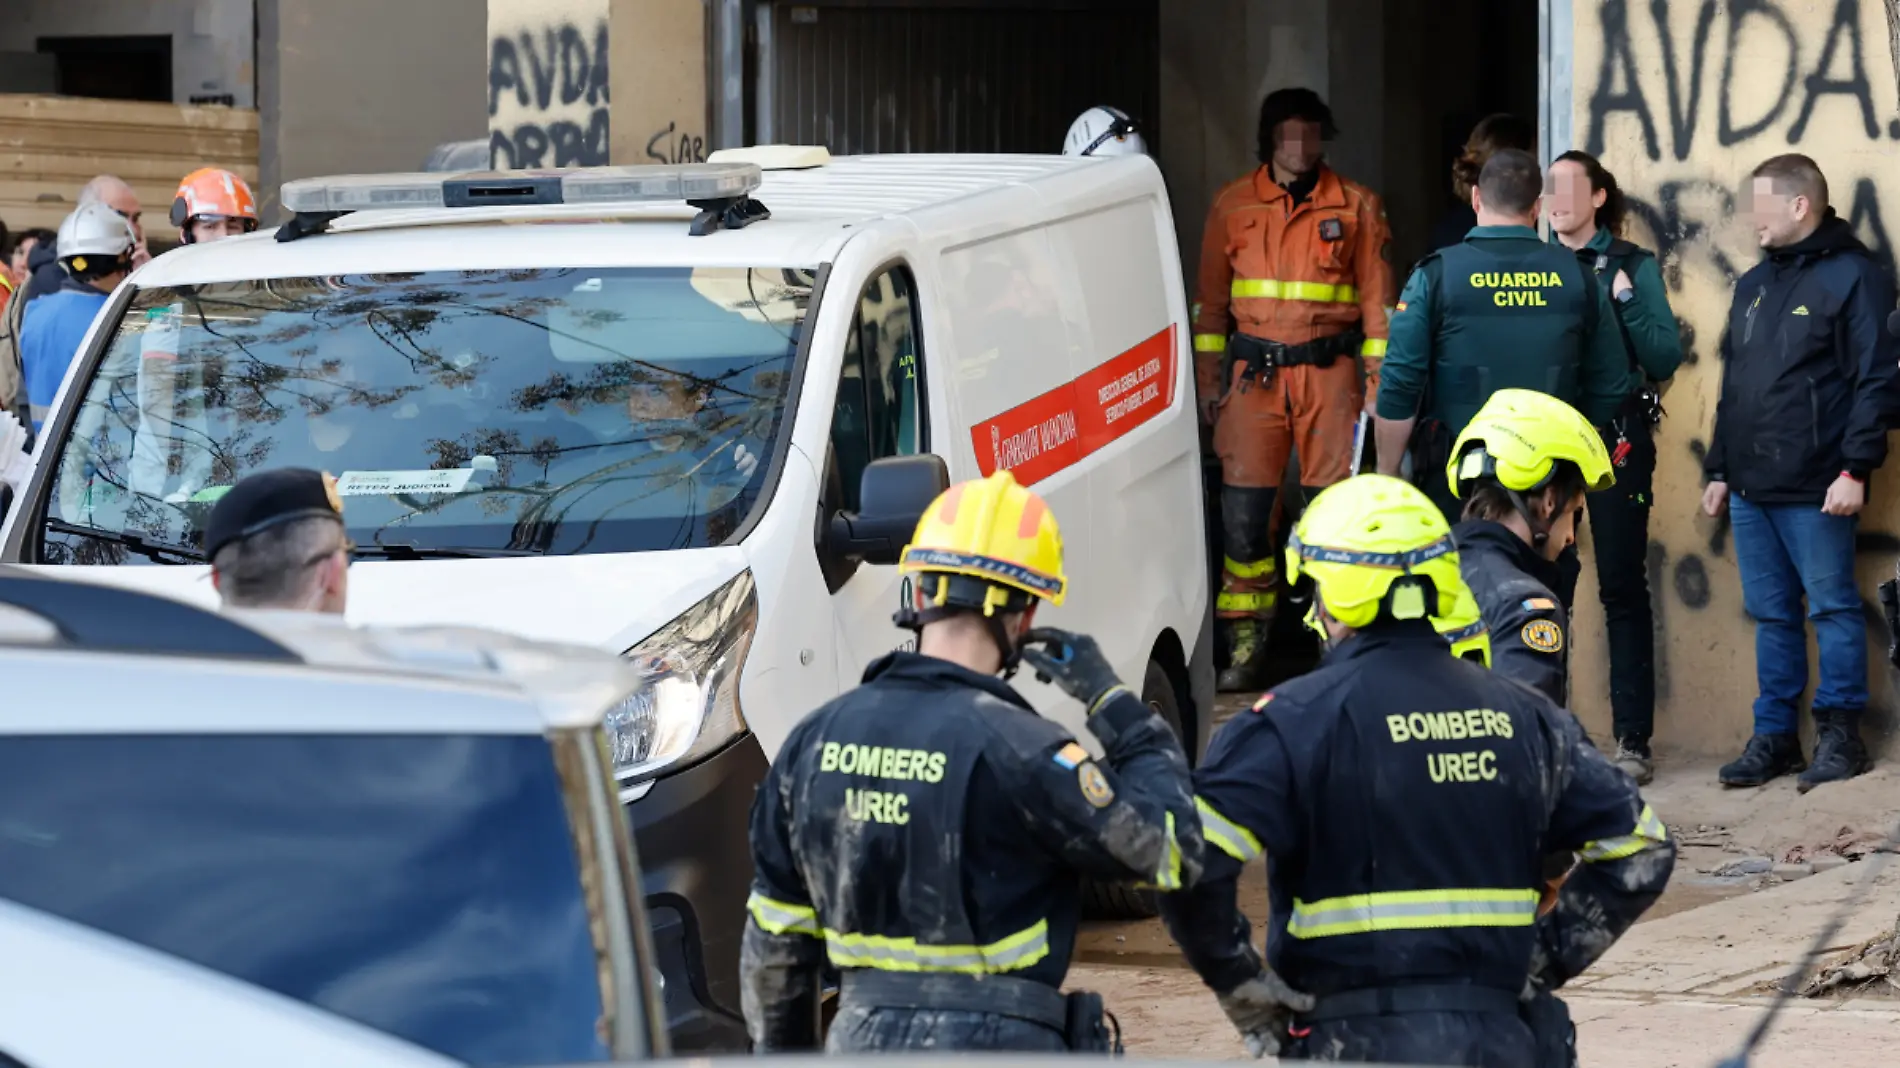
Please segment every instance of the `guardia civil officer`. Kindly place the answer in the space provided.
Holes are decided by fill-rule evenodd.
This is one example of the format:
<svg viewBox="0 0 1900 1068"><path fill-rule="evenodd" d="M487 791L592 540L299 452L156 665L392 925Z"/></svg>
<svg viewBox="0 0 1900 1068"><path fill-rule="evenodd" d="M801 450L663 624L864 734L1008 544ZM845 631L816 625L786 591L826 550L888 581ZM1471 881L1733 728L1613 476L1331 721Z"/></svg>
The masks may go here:
<svg viewBox="0 0 1900 1068"><path fill-rule="evenodd" d="M1557 560L1575 544L1588 493L1609 488L1616 482L1610 459L1599 432L1575 409L1550 395L1512 388L1495 392L1455 441L1446 473L1452 494L1464 502L1463 519L1454 529L1463 577L1475 594L1492 639L1493 670L1533 687L1560 706L1567 706L1568 611L1556 592L1563 579Z"/></svg>
<svg viewBox="0 0 1900 1068"><path fill-rule="evenodd" d="M1522 387L1550 394L1578 408L1596 425L1608 425L1628 395L1629 363L1609 296L1569 250L1543 242L1535 230L1543 186L1542 172L1529 152L1503 148L1486 160L1471 199L1478 223L1462 243L1427 255L1410 277L1393 314L1377 400L1376 438L1380 473L1396 475L1408 449L1413 453L1413 475L1450 518L1458 514L1458 505L1439 478L1453 437L1497 389Z"/></svg>
<svg viewBox="0 0 1900 1068"><path fill-rule="evenodd" d="M1424 493L1398 479L1366 474L1322 492L1299 524L1286 552L1288 571L1310 573L1329 647L1318 670L1276 688L1221 728L1194 780L1208 857L1199 882L1161 900L1170 930L1257 1056L1381 1063L1506 1066L1565 1064L1574 1058L1574 1031L1553 991L1588 967L1655 901L1669 877L1675 846L1632 782L1584 740L1574 718L1528 688L1452 654L1433 624L1462 581L1450 528ZM1235 905L1240 868L1264 851L1269 856L1269 922L1264 956L1250 941L1251 925ZM1541 859L1556 850L1578 850L1586 861L1540 918Z"/></svg>
<svg viewBox="0 0 1900 1068"><path fill-rule="evenodd" d="M1082 877L1144 881L1168 890L1193 883L1203 851L1184 753L1166 724L1120 682L1092 638L1030 627L1039 601L1060 604L1066 591L1059 527L1043 501L1003 472L954 486L929 507L898 567L915 582L914 600L897 621L919 631L918 652L895 652L870 665L860 687L823 706L793 729L757 796L750 823L755 875L742 951L743 1007L751 1038L760 1052L815 1048L821 968L840 969L840 1004L824 1047L833 1052L905 1050L1109 1051L1099 996L1059 993L1074 947ZM1060 726L1041 718L1006 681L1021 660L1083 702L1106 755L1100 764Z"/></svg>

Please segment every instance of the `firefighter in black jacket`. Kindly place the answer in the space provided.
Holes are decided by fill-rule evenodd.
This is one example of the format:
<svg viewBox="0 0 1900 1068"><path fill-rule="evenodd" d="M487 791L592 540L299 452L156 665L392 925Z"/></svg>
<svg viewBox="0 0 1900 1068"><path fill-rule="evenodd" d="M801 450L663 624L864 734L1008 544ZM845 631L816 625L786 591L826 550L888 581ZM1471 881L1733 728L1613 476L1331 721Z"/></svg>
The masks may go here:
<svg viewBox="0 0 1900 1068"><path fill-rule="evenodd" d="M1558 559L1575 541L1584 512L1585 493L1609 488L1616 479L1601 437L1580 412L1552 396L1532 391L1511 389L1495 392L1454 443L1447 473L1453 495L1464 502L1464 520L1454 528L1464 579L1475 594L1491 637L1493 670L1538 689L1555 704L1568 707L1568 620L1564 603L1555 591L1562 581Z"/></svg>
<svg viewBox="0 0 1900 1068"><path fill-rule="evenodd" d="M1312 503L1287 549L1288 574L1310 573L1330 646L1318 670L1276 688L1220 730L1194 780L1208 859L1197 884L1162 898L1169 929L1257 1056L1283 1051L1285 1058L1449 1065L1559 1065L1574 1057L1574 1031L1553 991L1588 967L1655 901L1670 876L1675 846L1632 782L1586 742L1574 718L1533 691L1452 654L1432 622L1461 583L1456 546L1441 513L1421 491L1397 479L1367 474L1330 487ZM1235 901L1240 868L1267 854L1270 914L1264 960ZM1577 850L1586 859L1547 914L1538 916L1541 859L1555 850Z"/></svg>
<svg viewBox="0 0 1900 1068"><path fill-rule="evenodd" d="M759 791L750 821L755 876L742 952L743 1009L758 1051L814 1049L821 971L827 962L841 971L840 1004L824 1047L831 1052L925 1050L1108 1051L1099 996L1059 993L1074 948L1083 876L1142 881L1169 890L1191 884L1200 869L1202 846L1184 751L1166 724L1118 680L1092 638L1030 627L1038 599L1060 604L1065 590L1060 535L1044 501L1001 472L953 487L930 506L898 565L915 583L914 602L897 621L919 630L918 653L895 652L869 666L862 686L819 708L793 730ZM1107 753L1100 764L1061 726L1041 718L1006 681L1020 658L1089 708L1087 724Z"/></svg>

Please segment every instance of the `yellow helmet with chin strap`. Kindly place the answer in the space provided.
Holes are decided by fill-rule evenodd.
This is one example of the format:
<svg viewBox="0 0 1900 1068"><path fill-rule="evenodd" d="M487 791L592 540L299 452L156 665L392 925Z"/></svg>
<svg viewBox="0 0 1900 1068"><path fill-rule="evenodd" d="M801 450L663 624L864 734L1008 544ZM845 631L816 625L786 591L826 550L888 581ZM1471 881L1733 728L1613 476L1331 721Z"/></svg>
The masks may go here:
<svg viewBox="0 0 1900 1068"><path fill-rule="evenodd" d="M1380 619L1436 619L1451 611L1459 596L1470 597L1460 573L1456 547L1442 512L1419 489L1395 477L1362 474L1323 490L1308 506L1286 549L1287 583L1293 583L1304 573L1314 578L1315 604L1342 625L1359 630Z"/></svg>
<svg viewBox="0 0 1900 1068"><path fill-rule="evenodd" d="M1060 605L1066 593L1062 543L1056 520L1041 497L1018 484L1006 468L983 479L957 483L940 495L924 513L899 560L899 574L920 576L915 601L899 613L899 625L916 626L959 608L976 611L986 617L1025 609L1036 598Z"/></svg>
<svg viewBox="0 0 1900 1068"><path fill-rule="evenodd" d="M1548 394L1522 389L1502 389L1493 393L1455 442L1446 471L1453 493L1463 499L1479 480L1492 480L1515 494L1536 493L1549 484L1563 461L1574 465L1581 471L1587 492L1603 490L1615 484L1613 465L1599 433L1576 408Z"/></svg>

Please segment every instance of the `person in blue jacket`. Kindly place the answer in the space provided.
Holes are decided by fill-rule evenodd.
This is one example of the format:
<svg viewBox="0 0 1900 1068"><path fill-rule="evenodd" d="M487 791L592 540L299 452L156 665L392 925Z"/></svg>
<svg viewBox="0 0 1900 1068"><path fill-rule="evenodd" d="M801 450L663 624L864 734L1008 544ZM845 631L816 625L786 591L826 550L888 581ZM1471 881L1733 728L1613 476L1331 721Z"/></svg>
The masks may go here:
<svg viewBox="0 0 1900 1068"><path fill-rule="evenodd" d="M1885 462L1900 369L1900 344L1884 325L1895 304L1895 282L1829 204L1827 180L1811 158L1791 153L1766 160L1754 170L1745 193L1765 258L1737 281L1722 347L1722 384L1704 467L1708 480L1702 506L1711 517L1729 510L1745 609L1756 622L1757 696L1752 735L1742 755L1718 773L1726 786L1753 787L1803 767L1799 790L1853 777L1871 766L1858 726L1868 701L1867 628L1854 568L1857 518L1867 499L1867 479ZM1809 677L1804 619L1814 621L1820 673L1812 704L1817 737L1812 766L1806 766L1798 736L1799 708Z"/></svg>
<svg viewBox="0 0 1900 1068"><path fill-rule="evenodd" d="M59 289L27 305L20 334L23 373L33 431L40 433L68 369L94 320L106 303L108 296L129 273L139 240L130 222L104 202L84 203L63 221L56 240L60 264L67 276Z"/></svg>
<svg viewBox="0 0 1900 1068"><path fill-rule="evenodd" d="M1609 640L1610 690L1617 765L1645 785L1653 777L1652 737L1655 705L1654 618L1648 579L1649 520L1657 453L1653 433L1661 417L1660 386L1671 378L1683 360L1681 337L1654 254L1622 238L1628 207L1615 177L1587 152L1567 151L1548 167L1546 203L1554 241L1572 250L1609 294L1629 358L1627 394L1620 410L1602 431L1615 476L1615 486L1587 498L1598 582Z"/></svg>

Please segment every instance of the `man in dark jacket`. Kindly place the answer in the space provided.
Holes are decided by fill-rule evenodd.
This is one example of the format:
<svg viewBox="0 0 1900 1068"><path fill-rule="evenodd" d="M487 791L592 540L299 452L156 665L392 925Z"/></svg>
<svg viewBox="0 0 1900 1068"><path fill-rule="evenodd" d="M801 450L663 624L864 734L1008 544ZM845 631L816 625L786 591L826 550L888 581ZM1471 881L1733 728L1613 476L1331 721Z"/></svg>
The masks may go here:
<svg viewBox="0 0 1900 1068"><path fill-rule="evenodd" d="M1866 500L1866 480L1884 461L1900 348L1882 327L1895 302L1895 286L1828 202L1827 181L1811 158L1793 153L1769 159L1754 170L1747 193L1764 257L1736 286L1723 345L1723 380L1705 470L1704 510L1713 517L1729 507L1746 610L1755 621L1759 696L1754 703L1754 731L1742 756L1719 771L1724 786L1756 786L1805 766L1798 738L1798 706L1808 678L1803 614L1814 620L1821 674L1812 704L1818 736L1813 763L1799 778L1800 791L1859 775L1871 765L1857 726L1868 700L1866 630L1854 572L1855 520Z"/></svg>

